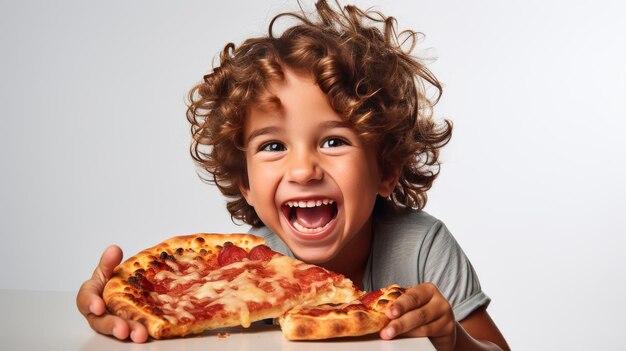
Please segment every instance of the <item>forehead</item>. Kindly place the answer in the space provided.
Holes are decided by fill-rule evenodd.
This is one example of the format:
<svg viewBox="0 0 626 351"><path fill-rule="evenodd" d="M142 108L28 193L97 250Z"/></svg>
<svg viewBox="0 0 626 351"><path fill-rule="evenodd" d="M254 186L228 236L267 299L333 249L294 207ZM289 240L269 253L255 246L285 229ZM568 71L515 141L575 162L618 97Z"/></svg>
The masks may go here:
<svg viewBox="0 0 626 351"><path fill-rule="evenodd" d="M330 120L342 120L330 104L328 97L319 87L310 75L296 72L290 69L284 69L284 79L272 81L264 91L258 92L256 101L248 105L244 127L244 134L248 134L257 125L264 122L282 123L288 125L293 123L305 125L311 122L320 122Z"/></svg>
<svg viewBox="0 0 626 351"><path fill-rule="evenodd" d="M302 89L308 87L310 91L319 90L312 72L300 69L296 70L288 66L280 65L280 69L272 73L271 76L264 76L264 82L255 86L255 90L251 92L252 100L246 107L248 110L253 109L280 110L283 104L281 100L285 100L289 98L290 92L298 91L302 92L308 89Z"/></svg>

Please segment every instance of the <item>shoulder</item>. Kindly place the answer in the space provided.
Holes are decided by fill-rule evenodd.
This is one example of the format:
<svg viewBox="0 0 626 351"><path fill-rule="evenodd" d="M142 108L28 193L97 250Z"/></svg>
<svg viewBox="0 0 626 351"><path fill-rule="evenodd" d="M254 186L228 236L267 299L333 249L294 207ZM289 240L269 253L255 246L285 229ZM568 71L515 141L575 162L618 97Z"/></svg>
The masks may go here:
<svg viewBox="0 0 626 351"><path fill-rule="evenodd" d="M408 209L394 210L389 204L382 203L377 205L374 216L373 231L374 236L372 246L371 260L372 280L372 289L394 283L408 286L416 285L425 282L425 269L432 252L442 252L450 245L447 237L451 237L442 221L422 210ZM441 238L445 238L444 242L448 242L442 245Z"/></svg>
<svg viewBox="0 0 626 351"><path fill-rule="evenodd" d="M419 261L423 264L428 260L433 261L434 256L441 255L445 256L454 255L463 256L462 251L453 235L443 221L430 214L423 210L407 209L396 210L388 208L380 212L376 218L376 232L379 237L379 242L387 242L387 246L395 248L403 247L407 250L418 250Z"/></svg>
<svg viewBox="0 0 626 351"><path fill-rule="evenodd" d="M251 227L248 232L250 234L263 238L269 247L273 250L282 254L292 257L294 257L291 251L283 241L274 233L267 227L263 226L259 227Z"/></svg>
<svg viewBox="0 0 626 351"><path fill-rule="evenodd" d="M260 226L262 227L250 227L248 231L248 233L259 237L264 238L262 239L270 238L275 235L268 228L264 226Z"/></svg>
<svg viewBox="0 0 626 351"><path fill-rule="evenodd" d="M386 236L417 237L424 239L430 236L434 236L442 232L449 233L446 227L442 221L423 210L418 210L407 208L399 209L395 209L388 205L384 204L376 208L375 218L376 232L382 233Z"/></svg>

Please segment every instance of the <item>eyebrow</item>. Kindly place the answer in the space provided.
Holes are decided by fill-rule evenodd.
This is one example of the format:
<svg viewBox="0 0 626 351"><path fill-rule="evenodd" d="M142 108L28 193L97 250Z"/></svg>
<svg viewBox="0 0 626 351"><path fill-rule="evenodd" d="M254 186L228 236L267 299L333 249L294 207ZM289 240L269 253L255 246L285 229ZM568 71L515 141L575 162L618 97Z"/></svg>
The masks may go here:
<svg viewBox="0 0 626 351"><path fill-rule="evenodd" d="M331 120L333 121L329 121L321 123L320 126L327 129L338 128L350 128L350 125L347 123L343 121L341 121Z"/></svg>
<svg viewBox="0 0 626 351"><path fill-rule="evenodd" d="M253 139L259 136L266 134L270 134L279 132L281 128L274 126L269 126L271 127L267 127L255 130L249 135L246 141L247 145Z"/></svg>
<svg viewBox="0 0 626 351"><path fill-rule="evenodd" d="M262 135L276 133L280 132L282 128L275 126L268 127L262 128L252 131L245 142L249 144L251 140ZM328 121L320 123L320 127L325 129L342 128L351 128L346 122L333 120L334 121Z"/></svg>

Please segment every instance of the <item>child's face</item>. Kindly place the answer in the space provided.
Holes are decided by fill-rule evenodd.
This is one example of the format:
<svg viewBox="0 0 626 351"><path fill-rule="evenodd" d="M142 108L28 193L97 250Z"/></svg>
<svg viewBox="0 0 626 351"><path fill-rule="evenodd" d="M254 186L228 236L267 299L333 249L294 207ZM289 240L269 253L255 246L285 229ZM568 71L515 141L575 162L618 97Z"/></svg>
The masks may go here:
<svg viewBox="0 0 626 351"><path fill-rule="evenodd" d="M396 183L391 179L384 179L379 169L374 148L363 143L353 130L344 125L340 117L331 107L326 96L309 77L285 69L285 81L272 83L268 90L281 100L281 109L265 110L252 106L246 118L244 130L244 141L249 183L249 188L242 188L242 192L249 204L253 206L260 219L287 243L296 256L303 260L314 263L328 262L357 240L369 240L371 231L371 216L377 193L387 197ZM343 254L350 254L350 247Z"/></svg>

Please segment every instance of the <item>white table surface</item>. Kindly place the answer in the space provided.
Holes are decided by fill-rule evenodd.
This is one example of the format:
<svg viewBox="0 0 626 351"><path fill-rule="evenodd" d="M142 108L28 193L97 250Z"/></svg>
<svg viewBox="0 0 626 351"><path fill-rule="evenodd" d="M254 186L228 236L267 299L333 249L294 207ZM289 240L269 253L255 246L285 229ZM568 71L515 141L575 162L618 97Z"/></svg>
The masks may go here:
<svg viewBox="0 0 626 351"><path fill-rule="evenodd" d="M435 350L427 338L397 339L389 341L380 340L376 335L354 338L337 339L328 341L304 342L295 342L285 340L277 326L254 326L248 329L240 328L232 328L228 330L230 336L218 339L216 331L207 332L199 336L165 340L152 340L144 344L134 344L130 342L124 342L93 332L86 321L78 311L75 304L75 292L53 292L6 290L0 290L0 350L59 350L66 351L79 350L92 351L105 350L109 351L118 350L182 350L186 351L203 350L248 350L261 351L290 350L297 351L320 350L326 351L352 349L361 351L378 350L398 350L431 351Z"/></svg>

